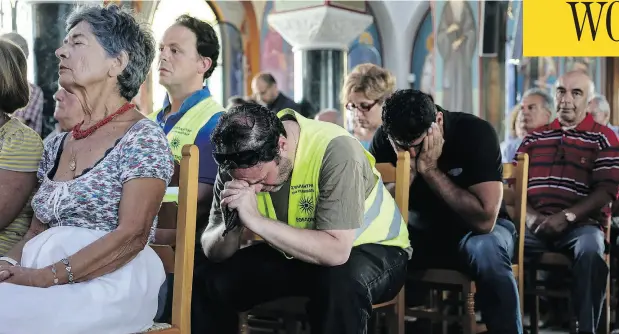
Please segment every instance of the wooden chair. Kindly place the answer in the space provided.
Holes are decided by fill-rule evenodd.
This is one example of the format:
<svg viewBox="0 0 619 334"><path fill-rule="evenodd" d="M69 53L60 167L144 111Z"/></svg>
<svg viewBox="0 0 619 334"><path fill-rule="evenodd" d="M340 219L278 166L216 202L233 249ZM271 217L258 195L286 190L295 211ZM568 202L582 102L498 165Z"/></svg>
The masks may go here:
<svg viewBox="0 0 619 334"><path fill-rule="evenodd" d="M254 310L240 314L240 333L245 334L249 333L251 329L248 319L249 314L261 316L267 318L276 318L283 319L283 321L261 321L263 326L275 331L284 330L288 333L294 333L299 332L298 322L303 320L303 316L298 316L303 313L305 298L292 297L275 301L258 306ZM405 221L408 219L408 206L410 171L410 156L408 152L402 152L398 154L397 167L389 163L376 164L376 168L380 172L384 183L395 183L395 200ZM373 309L386 314L388 319L388 328L390 334L404 334L405 330L404 313L405 310L404 289L403 287L396 297L389 301L379 304L373 305ZM286 305L285 310L283 310L282 304ZM256 241L262 240L257 236Z"/></svg>
<svg viewBox="0 0 619 334"><path fill-rule="evenodd" d="M151 245L163 262L165 273L175 273L173 292L172 319L171 324L156 323L146 332L155 332L165 334L191 334L191 305L196 226L198 179L198 170L199 152L196 145L185 145L182 150L182 159L180 165L180 172L176 240L176 245L175 249L167 245Z"/></svg>
<svg viewBox="0 0 619 334"><path fill-rule="evenodd" d="M457 315L448 315L443 308L444 294L440 292L437 305L410 308L406 308L406 316L443 322L443 333L447 330L447 322L457 322L462 325L464 334L480 333L486 331L485 325L477 325L475 311L475 298L476 286L474 281L466 275L458 271L443 269L429 269L414 273L410 278L414 281L418 281L435 291L455 291L461 293L460 301L462 305L463 312ZM526 209L526 197L528 178L528 155L524 154L517 157L517 165L503 164L503 179L514 186L504 184L504 200L506 205L512 206L511 215L514 224L518 232L517 244L515 248L512 269L518 285L520 301L523 301L523 284L524 280L523 269L524 233ZM521 313L523 308L521 302Z"/></svg>
<svg viewBox="0 0 619 334"><path fill-rule="evenodd" d="M569 284L561 288L549 287L546 281L538 279L538 272L541 271L560 273L560 277L571 277L571 267L572 263L571 259L562 253L554 252L545 252L539 257L526 263L527 284L529 285L524 293L531 298L531 317L530 334L539 334L539 297L550 297L566 299L570 300L571 294ZM597 333L603 334L607 334L611 333L610 323L611 315L611 309L610 305L611 297L611 278L610 273L607 277L606 292L606 297L604 301L602 312L597 331ZM568 306L569 327L570 333L574 334L578 333L578 324L572 308ZM610 218L607 222L606 237L606 242L610 242ZM609 251L605 255L605 259L610 271L611 265L611 261ZM569 283L564 280L560 283Z"/></svg>
<svg viewBox="0 0 619 334"><path fill-rule="evenodd" d="M395 183L395 189L394 198L403 218L405 222L408 222L408 209L409 195L410 173L410 156L408 152L398 152L396 167L389 163L380 163L375 166L379 172L384 183ZM388 327L390 334L404 334L405 330L405 289L403 286L397 296L393 300L372 306L374 310L388 310L388 316L389 320Z"/></svg>

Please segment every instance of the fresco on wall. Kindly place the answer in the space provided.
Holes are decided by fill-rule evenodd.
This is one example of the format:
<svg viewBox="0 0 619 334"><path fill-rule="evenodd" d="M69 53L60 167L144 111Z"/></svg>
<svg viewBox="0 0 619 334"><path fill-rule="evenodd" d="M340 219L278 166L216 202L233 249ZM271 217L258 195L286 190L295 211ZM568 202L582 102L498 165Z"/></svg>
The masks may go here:
<svg viewBox="0 0 619 334"><path fill-rule="evenodd" d="M466 112L478 115L480 110L479 97L479 59L477 55L479 11L479 2L473 1L450 0L433 2L435 46L437 50L435 62L435 76L436 102L448 110Z"/></svg>
<svg viewBox="0 0 619 334"><path fill-rule="evenodd" d="M588 73L591 78L597 78L597 73L599 73L597 68L599 62L597 58L587 57L565 57L563 64L563 72L567 72L575 70L580 70Z"/></svg>
<svg viewBox="0 0 619 334"><path fill-rule="evenodd" d="M411 65L412 83L412 88L420 90L435 97L434 80L434 42L432 18L432 14L430 10L428 10L417 31L413 45Z"/></svg>
<svg viewBox="0 0 619 334"><path fill-rule="evenodd" d="M521 97L526 90L534 87L541 88L548 92L551 96L554 95L553 89L557 79L565 73L574 70L582 70L588 73L593 80L597 91L599 91L603 84L602 61L603 58L587 57L536 57L534 58L524 58L518 68L518 81L516 84L518 88L518 97Z"/></svg>
<svg viewBox="0 0 619 334"><path fill-rule="evenodd" d="M551 93L554 84L558 76L559 70L558 66L559 64L559 58L553 57L537 57L535 58L523 58L520 63L520 71L522 74L522 85L524 89L539 88L549 93Z"/></svg>
<svg viewBox="0 0 619 334"><path fill-rule="evenodd" d="M261 34L261 71L270 72L275 78L278 84L278 88L286 95L290 97L294 97L294 60L291 46L287 43L279 33L269 26L267 18L273 9L273 1L267 1L264 9L260 34Z"/></svg>
<svg viewBox="0 0 619 334"><path fill-rule="evenodd" d="M243 43L241 33L235 26L228 22L221 22L219 25L223 39L227 43L223 43L222 54L222 63L225 69L225 73L227 74L226 87L225 100L232 96L244 96L244 62Z"/></svg>
<svg viewBox="0 0 619 334"><path fill-rule="evenodd" d="M379 66L383 66L382 61L382 47L379 33L375 24L373 22L369 27L352 42L349 47L348 60L348 71L352 70L356 66L365 63L371 63Z"/></svg>

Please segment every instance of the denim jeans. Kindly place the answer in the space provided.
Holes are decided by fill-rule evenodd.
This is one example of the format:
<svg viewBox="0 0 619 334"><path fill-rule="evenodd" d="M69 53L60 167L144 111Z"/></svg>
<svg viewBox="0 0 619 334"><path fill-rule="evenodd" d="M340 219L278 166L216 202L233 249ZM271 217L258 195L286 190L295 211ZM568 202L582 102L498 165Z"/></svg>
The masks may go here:
<svg viewBox="0 0 619 334"><path fill-rule="evenodd" d="M498 219L492 232L487 234L478 234L470 232L463 236L450 236L448 228L442 231L434 230L422 230L409 228L411 241L414 251L408 270L412 271L428 268L438 268L458 270L470 276L476 283L476 306L481 311L483 320L488 328L489 333L504 334L522 334L523 330L518 289L511 267L517 233L512 222L504 219ZM413 286L411 292L415 291Z"/></svg>
<svg viewBox="0 0 619 334"><path fill-rule="evenodd" d="M525 256L534 257L545 251L554 251L563 252L573 259L572 272L572 308L578 320L579 331L589 333L595 333L599 322L606 291L606 281L609 273L609 269L604 259L605 243L605 236L599 226L586 225L571 229L557 238L550 239L535 235L527 229L525 240Z"/></svg>
<svg viewBox="0 0 619 334"><path fill-rule="evenodd" d="M220 263L206 263L196 270L194 275L192 309L192 334L234 334L238 333L238 312L246 311L259 304L283 297L298 296L309 298L308 311L312 333L333 334L353 334L366 333L367 321L372 311L372 304L388 301L397 295L405 280L408 255L402 248L370 244L361 245L353 248L348 261L341 266L327 267L310 264L294 259L287 259L281 252L264 243L242 248L229 259Z"/></svg>

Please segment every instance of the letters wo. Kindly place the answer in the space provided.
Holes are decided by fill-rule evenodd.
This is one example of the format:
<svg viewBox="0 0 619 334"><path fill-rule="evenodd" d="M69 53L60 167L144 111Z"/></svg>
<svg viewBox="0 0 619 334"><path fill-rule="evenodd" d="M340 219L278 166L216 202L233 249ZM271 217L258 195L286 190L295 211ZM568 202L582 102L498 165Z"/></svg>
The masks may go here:
<svg viewBox="0 0 619 334"><path fill-rule="evenodd" d="M592 41L596 41L600 21L605 14L606 31L610 40L617 42L619 42L619 40L614 37L612 29L612 16L613 6L619 2L619 1L607 2L584 2L566 2L571 8L575 28L578 41L581 41L582 36L585 29L585 23L588 23L591 34ZM592 11L592 5L598 5L594 7L599 7L599 11L597 13L597 20L594 20L594 14ZM581 20L579 13L584 7L584 14Z"/></svg>

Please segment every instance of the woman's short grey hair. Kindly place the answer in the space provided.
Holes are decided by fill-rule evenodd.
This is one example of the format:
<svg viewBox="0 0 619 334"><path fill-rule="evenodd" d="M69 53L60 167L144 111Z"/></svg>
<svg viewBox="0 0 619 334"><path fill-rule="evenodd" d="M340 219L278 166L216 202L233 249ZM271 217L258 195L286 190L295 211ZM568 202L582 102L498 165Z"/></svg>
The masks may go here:
<svg viewBox="0 0 619 334"><path fill-rule="evenodd" d="M141 85L145 80L155 56L155 43L154 38L148 26L140 22L132 15L131 11L121 8L116 5L109 5L105 7L98 5L88 5L76 8L68 17L66 23L67 32L83 21L89 24L94 35L109 57L116 57L124 50L128 55L128 63L125 69L117 78L121 96L130 101L136 96Z"/></svg>
<svg viewBox="0 0 619 334"><path fill-rule="evenodd" d="M595 94L589 103L595 103L597 107L596 106L596 111L609 115L611 110L610 106L607 100L603 95L599 94Z"/></svg>
<svg viewBox="0 0 619 334"><path fill-rule="evenodd" d="M550 96L547 92L539 88L531 88L524 92L523 97L522 96L523 100L525 97L532 96L538 96L542 99L543 103L543 108L547 110L550 114L552 120L554 116L554 112L553 112L556 108L554 104L554 98Z"/></svg>

